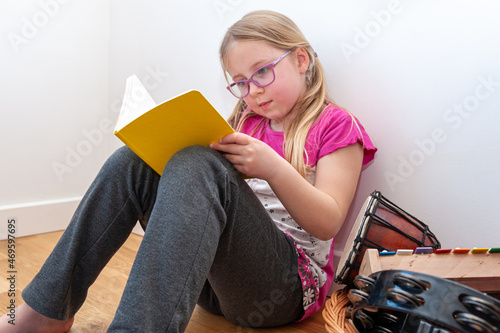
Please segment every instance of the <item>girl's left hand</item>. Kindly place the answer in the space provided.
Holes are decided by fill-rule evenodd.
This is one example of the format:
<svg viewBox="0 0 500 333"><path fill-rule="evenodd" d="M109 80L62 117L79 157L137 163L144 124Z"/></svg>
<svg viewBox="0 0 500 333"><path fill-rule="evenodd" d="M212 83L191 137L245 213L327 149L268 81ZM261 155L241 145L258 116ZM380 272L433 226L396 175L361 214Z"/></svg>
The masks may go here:
<svg viewBox="0 0 500 333"><path fill-rule="evenodd" d="M283 162L288 163L284 159L269 146L265 143L248 135L241 133L232 133L221 138L218 143L211 144L210 147L223 153L226 159L230 161L239 172L249 177L253 177L268 180L273 177L274 173L279 169L278 165Z"/></svg>

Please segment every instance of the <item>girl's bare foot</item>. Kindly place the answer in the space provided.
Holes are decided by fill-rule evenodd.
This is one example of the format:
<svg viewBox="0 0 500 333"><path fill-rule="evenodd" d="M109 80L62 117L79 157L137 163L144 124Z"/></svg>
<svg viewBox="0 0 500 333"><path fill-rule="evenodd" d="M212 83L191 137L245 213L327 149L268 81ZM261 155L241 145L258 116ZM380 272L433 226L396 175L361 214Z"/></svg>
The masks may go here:
<svg viewBox="0 0 500 333"><path fill-rule="evenodd" d="M3 315L0 319L0 333L8 332L9 333L61 333L69 331L73 324L74 318L64 321L60 321L43 316L24 303L15 309L15 313Z"/></svg>

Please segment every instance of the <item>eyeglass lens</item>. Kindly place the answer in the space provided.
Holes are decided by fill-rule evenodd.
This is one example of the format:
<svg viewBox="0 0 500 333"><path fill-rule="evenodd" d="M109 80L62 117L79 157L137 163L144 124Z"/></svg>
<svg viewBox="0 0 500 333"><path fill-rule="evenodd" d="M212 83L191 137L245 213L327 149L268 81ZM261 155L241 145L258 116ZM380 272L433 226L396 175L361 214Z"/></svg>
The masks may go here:
<svg viewBox="0 0 500 333"><path fill-rule="evenodd" d="M230 86L231 90L235 96L239 97L243 97L247 95L249 91L249 82L253 82L255 84L260 87L264 87L270 84L274 81L274 72L272 66L268 65L257 70L248 80L236 82Z"/></svg>

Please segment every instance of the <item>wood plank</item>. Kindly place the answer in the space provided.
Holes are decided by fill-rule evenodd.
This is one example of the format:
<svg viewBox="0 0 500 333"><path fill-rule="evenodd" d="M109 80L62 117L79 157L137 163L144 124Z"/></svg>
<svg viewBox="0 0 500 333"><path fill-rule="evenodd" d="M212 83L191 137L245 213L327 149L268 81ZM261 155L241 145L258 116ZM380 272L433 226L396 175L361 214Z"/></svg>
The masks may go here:
<svg viewBox="0 0 500 333"><path fill-rule="evenodd" d="M452 253L448 254L422 254L406 256L401 255L383 256L378 256L378 249L368 249L365 253L360 267L359 274L368 276L373 273L382 270L405 270L418 272L452 280L483 292L494 293L500 292L500 253L457 254Z"/></svg>
<svg viewBox="0 0 500 333"><path fill-rule="evenodd" d="M375 272L382 270L379 258L378 250L374 249L367 249L364 254L363 259L360 265L360 268L358 274L367 276Z"/></svg>
<svg viewBox="0 0 500 333"><path fill-rule="evenodd" d="M75 322L69 333L96 333L105 332L112 320L120 299L142 238L133 233L104 269L96 281L89 290L86 301L76 316ZM62 232L55 232L45 234L26 237L16 239L16 266L17 271L16 282L16 306L22 304L21 292L37 273L62 234ZM325 324L320 311L305 321L278 328L253 330L236 326L223 317L211 314L205 311L197 306L190 320L186 333L237 332L284 333L325 333ZM7 250L7 241L0 241L0 265L1 269L0 278L0 308L5 310L11 299L8 295L9 283L6 278L8 261Z"/></svg>

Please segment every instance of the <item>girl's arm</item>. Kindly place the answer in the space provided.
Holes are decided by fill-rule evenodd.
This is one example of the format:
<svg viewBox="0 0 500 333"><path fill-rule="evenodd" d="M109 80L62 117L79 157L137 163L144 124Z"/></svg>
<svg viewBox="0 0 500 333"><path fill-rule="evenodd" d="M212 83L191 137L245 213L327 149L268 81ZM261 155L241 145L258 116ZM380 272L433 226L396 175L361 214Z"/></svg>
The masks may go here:
<svg viewBox="0 0 500 333"><path fill-rule="evenodd" d="M320 159L317 164L315 183L314 187L307 181L284 159L265 143L241 133L236 133L223 137L219 143L212 144L212 148L221 151L237 170L249 176L266 180L287 210L297 223L312 236L322 240L328 240L337 234L343 223L355 193L362 165L363 149L359 143L338 150Z"/></svg>

